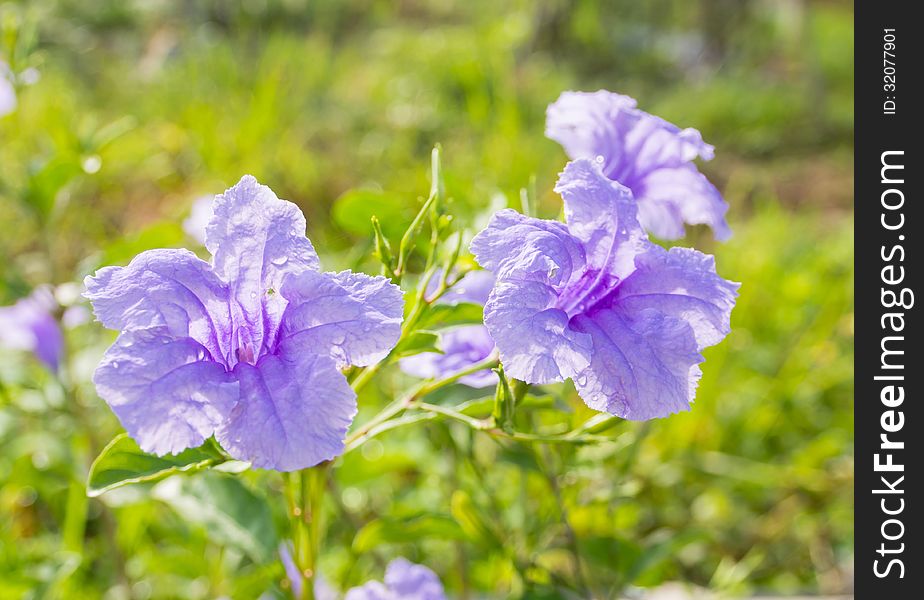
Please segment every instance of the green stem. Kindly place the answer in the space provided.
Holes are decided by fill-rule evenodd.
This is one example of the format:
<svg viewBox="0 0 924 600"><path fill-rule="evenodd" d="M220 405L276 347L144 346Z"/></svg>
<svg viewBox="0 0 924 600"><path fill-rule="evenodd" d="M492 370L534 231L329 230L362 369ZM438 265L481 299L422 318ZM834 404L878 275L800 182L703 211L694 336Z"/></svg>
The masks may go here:
<svg viewBox="0 0 924 600"><path fill-rule="evenodd" d="M294 544L294 554L293 559L300 573L301 581L301 594L297 596L293 595L297 600L315 600L314 583L317 574L318 560L323 533L323 497L329 470L332 463L328 461L298 472L285 474L285 494L288 506Z"/></svg>
<svg viewBox="0 0 924 600"><path fill-rule="evenodd" d="M429 283L436 271L428 262L428 266L421 278L412 308L403 324L400 339L404 339L408 334L416 329L417 325L428 309L453 286L461 280L463 275L456 276L452 281L448 281L448 274L458 257L458 247L450 260L444 265L437 289L428 299L426 292ZM394 353L392 352L382 360L357 372L351 381L351 385L357 394L366 386L383 367L391 363L394 358Z"/></svg>
<svg viewBox="0 0 924 600"><path fill-rule="evenodd" d="M575 431L568 432L563 434L533 434L521 432L507 432L497 427L492 417L480 419L467 415L453 408L419 401L409 403L408 407L437 414L464 424L477 431L481 431L496 438L525 442L576 444L586 444L607 441L607 437L585 434L579 434Z"/></svg>
<svg viewBox="0 0 924 600"><path fill-rule="evenodd" d="M346 452L353 450L367 440L376 435L393 427L386 427L385 423L391 420L411 406L414 402L436 391L454 383L465 376L497 365L497 358L493 355L480 362L472 365L440 380L426 381L422 383L408 393L390 403L371 419L346 438ZM358 381L355 381L353 385L355 391Z"/></svg>

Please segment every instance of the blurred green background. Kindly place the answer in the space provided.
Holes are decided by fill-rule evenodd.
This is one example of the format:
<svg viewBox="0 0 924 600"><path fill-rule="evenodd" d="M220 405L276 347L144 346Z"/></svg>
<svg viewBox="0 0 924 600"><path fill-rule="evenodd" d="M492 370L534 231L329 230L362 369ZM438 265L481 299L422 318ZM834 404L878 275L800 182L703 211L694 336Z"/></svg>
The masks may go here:
<svg viewBox="0 0 924 600"><path fill-rule="evenodd" d="M720 275L743 283L729 339L706 352L705 374L691 412L646 424L621 423L608 432L614 442L599 447L549 451L541 465L532 451L497 444L443 424L389 435L342 460L329 498L330 532L321 570L338 588L381 576L384 561L402 554L438 571L453 596L561 598L558 582L582 574L604 598L678 581L728 595L850 593L852 578L852 263L853 7L849 1L666 0L613 2L603 0L497 1L262 0L228 1L31 0L0 3L0 58L14 74L18 107L0 120L0 305L10 304L40 284L54 284L62 304L76 303L81 278L104 264L123 264L141 249L195 245L180 225L197 197L219 193L247 172L301 206L325 267L375 270L368 217L376 212L392 237L402 231L428 189L428 155L433 144L442 144L446 186L458 221L474 227L490 207L519 206L519 192L534 178L542 216L553 218L561 206L551 188L566 159L558 144L543 138L544 110L563 90L604 88L635 96L642 108L683 126L695 126L717 150L715 160L701 167L726 195L734 238L722 246L697 229L685 243L716 255ZM83 489L89 462L120 428L88 380L112 333L88 322L67 329L68 361L57 379L26 355L4 350L0 368L0 598L252 598L277 591L283 573L276 558L279 481L273 473L248 473L236 480L214 474L148 490L137 486L88 500ZM589 415L568 385L546 390L577 422ZM386 384L361 396L361 418L395 391ZM268 527L241 527L240 514L249 515ZM407 382L392 372L394 389ZM577 546L580 567L567 554Z"/></svg>

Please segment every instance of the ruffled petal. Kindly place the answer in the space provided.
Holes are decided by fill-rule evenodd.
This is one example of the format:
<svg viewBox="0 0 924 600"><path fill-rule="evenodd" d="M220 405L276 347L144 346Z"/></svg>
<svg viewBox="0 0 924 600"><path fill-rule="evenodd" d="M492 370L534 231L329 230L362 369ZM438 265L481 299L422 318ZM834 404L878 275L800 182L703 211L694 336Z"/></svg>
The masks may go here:
<svg viewBox="0 0 924 600"><path fill-rule="evenodd" d="M688 408L693 399L700 372L698 365L703 360L697 349L697 344L691 327L683 321L655 311L628 313L610 309L599 309L588 315L579 315L574 318L575 327L591 337L593 343L592 360L589 366L573 378L579 395L589 407L630 420L643 420L667 416Z"/></svg>
<svg viewBox="0 0 924 600"><path fill-rule="evenodd" d="M714 258L692 249L676 247L667 250L653 244L648 251L636 258L637 270L622 283L608 300L609 305L626 314L634 314L653 311L681 320L690 326L700 349L719 343L730 331L730 318L740 284L725 280L716 273Z"/></svg>
<svg viewBox="0 0 924 600"><path fill-rule="evenodd" d="M206 246L212 254L215 272L229 285L232 302L231 311L237 334L232 350L257 354L269 352L286 303L277 293L286 275L319 268L319 260L311 243L306 237L306 220L297 205L277 198L270 188L259 184L253 176L244 176L239 183L215 198L212 209L213 215L206 229Z"/></svg>
<svg viewBox="0 0 924 600"><path fill-rule="evenodd" d="M281 294L289 303L285 313L280 331L280 344L294 352L329 353L340 367L350 365L366 366L379 361L394 347L400 337L404 302L401 290L386 278L345 271L337 273L320 273L313 271L306 271L288 278L282 287Z"/></svg>
<svg viewBox="0 0 924 600"><path fill-rule="evenodd" d="M547 107L545 136L562 145L571 159L603 157L605 166L605 173L609 176L617 166L626 161L622 142L637 124L636 101L630 97L601 90L593 93L567 91L562 93L558 99Z"/></svg>
<svg viewBox="0 0 924 600"><path fill-rule="evenodd" d="M712 226L718 239L726 239L730 234L724 218L725 204L715 188L701 175L692 161L698 158L712 160L715 148L703 141L701 134L693 128L682 129L664 120L636 108L635 101L626 96L601 90L593 93L566 92L547 109L546 136L562 144L571 159L585 158L602 160L602 174L631 189L639 205L640 220L646 229L665 239L675 239L683 236L683 223L696 224L704 223ZM668 202L670 206L646 207L651 202Z"/></svg>
<svg viewBox="0 0 924 600"><path fill-rule="evenodd" d="M216 433L216 438L231 455L238 459L252 462L255 467L287 471L303 469L334 458L343 451L345 435L357 410L355 394L330 357L309 352L262 356L255 366L245 362L237 363L233 372L240 384L240 400L231 410L229 417Z"/></svg>
<svg viewBox="0 0 924 600"><path fill-rule="evenodd" d="M732 235L725 218L728 207L717 188L691 164L655 170L640 179L636 187L637 193L645 201L639 203L639 218L643 226L661 239L676 239L684 235L684 223L693 224L704 224L711 227L717 240L722 241L726 240Z"/></svg>
<svg viewBox="0 0 924 600"><path fill-rule="evenodd" d="M485 324L496 343L506 372L509 376L534 384L557 382L573 376L588 366L593 343L587 334L575 330L570 326L568 314L555 306L557 296L554 289L544 283L516 280L499 280L485 307Z"/></svg>
<svg viewBox="0 0 924 600"><path fill-rule="evenodd" d="M93 377L98 393L110 406L128 433L144 451L160 455L178 452L201 444L225 418L238 396L238 385L220 363L209 360L209 354L201 344L189 338L175 339L167 327L125 331L105 354Z"/></svg>
<svg viewBox="0 0 924 600"><path fill-rule="evenodd" d="M486 228L473 238L469 248L482 267L493 272L498 279L513 278L545 282L552 285L558 285L568 281L573 273L581 271L585 263L584 252L578 240L571 235L564 223L527 217L511 209L504 209L495 213Z"/></svg>
<svg viewBox="0 0 924 600"><path fill-rule="evenodd" d="M554 190L563 197L566 218L569 232L582 242L584 247L588 266L623 279L633 271L635 257L647 244L647 238L638 221L636 204L629 189L605 177L601 171L599 163L586 159L578 159L568 164L560 176Z"/></svg>
<svg viewBox="0 0 924 600"><path fill-rule="evenodd" d="M403 358L398 362L401 370L410 375L424 379L447 377L488 358L495 349L495 344L488 331L483 325L472 325L444 330L439 333L441 349L443 353L427 352ZM459 378L459 382L470 387L479 388L492 386L497 383L497 375L488 368Z"/></svg>
<svg viewBox="0 0 924 600"><path fill-rule="evenodd" d="M105 267L92 276L85 279L85 297L91 301L96 316L105 327L118 330L154 327L164 327L175 338L191 338L206 348L213 359L227 363L231 331L228 304L228 288L212 271L209 265L187 250L160 249L143 252L135 257L126 267Z"/></svg>

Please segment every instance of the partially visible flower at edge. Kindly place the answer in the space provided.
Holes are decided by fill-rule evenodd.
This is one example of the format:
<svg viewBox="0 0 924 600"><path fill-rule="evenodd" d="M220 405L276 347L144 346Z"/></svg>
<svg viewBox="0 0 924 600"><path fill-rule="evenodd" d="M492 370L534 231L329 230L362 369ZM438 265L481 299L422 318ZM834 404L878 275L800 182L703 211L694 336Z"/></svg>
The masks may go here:
<svg viewBox="0 0 924 600"><path fill-rule="evenodd" d="M581 159L568 163L555 188L563 197L567 223L529 218L509 209L498 211L488 226L473 239L470 249L481 266L494 272L498 280L485 306L485 323L497 345L507 375L536 385L572 378L579 394L589 407L628 419L645 420L689 409L700 375L701 349L719 343L730 330L730 317L739 285L717 276L713 257L685 248L665 249L649 241L636 218L636 204L627 188L605 177L596 161Z"/></svg>
<svg viewBox="0 0 924 600"><path fill-rule="evenodd" d="M714 147L704 142L698 130L691 128L682 129L660 118L636 108L636 101L628 96L601 90L595 92L565 92L547 109L546 136L560 143L571 159L587 158L601 160L604 175L630 189L638 203L638 218L644 229L667 241L684 237L684 224L706 224L712 228L716 239L724 240L732 235L724 217L728 207L719 192L697 168L693 160L698 157L710 161L714 155Z"/></svg>
<svg viewBox="0 0 924 600"><path fill-rule="evenodd" d="M60 365L64 350L64 340L60 327L53 314L57 306L51 289L45 285L35 289L30 296L21 299L11 306L0 307L0 346L10 349L32 352L40 361L52 371L56 372Z"/></svg>
<svg viewBox="0 0 924 600"><path fill-rule="evenodd" d="M427 567L413 563L403 558L398 558L388 564L383 582L372 581L361 586L350 589L345 595L344 600L446 600L444 589L437 575Z"/></svg>
<svg viewBox="0 0 924 600"><path fill-rule="evenodd" d="M449 376L486 359L495 351L495 345L485 325L465 325L439 331L440 343L443 353L426 352L399 359L399 367L407 374L424 379ZM487 271L471 271L437 300L436 304L454 305L463 302L484 305L494 284L494 275ZM491 387L497 384L497 375L488 368L459 378L459 383L475 388ZM436 290L439 274L431 280L427 293L430 298Z"/></svg>
<svg viewBox="0 0 924 600"><path fill-rule="evenodd" d="M13 75L8 66L2 61L0 61L0 118L13 112L17 106L17 99L15 90L12 80Z"/></svg>
<svg viewBox="0 0 924 600"><path fill-rule="evenodd" d="M143 251L125 267L106 267L85 280L86 294L103 326L122 332L104 356L93 378L100 396L107 401L131 437L146 451L161 455L197 446L213 435L230 455L258 467L287 471L306 468L339 455L356 410L356 397L340 370L347 365L369 366L384 357L399 338L404 303L400 289L384 278L349 272L320 273L319 258L305 234L306 220L296 205L281 199L247 175L238 184L215 198L205 244L214 257L209 264L183 248Z"/></svg>

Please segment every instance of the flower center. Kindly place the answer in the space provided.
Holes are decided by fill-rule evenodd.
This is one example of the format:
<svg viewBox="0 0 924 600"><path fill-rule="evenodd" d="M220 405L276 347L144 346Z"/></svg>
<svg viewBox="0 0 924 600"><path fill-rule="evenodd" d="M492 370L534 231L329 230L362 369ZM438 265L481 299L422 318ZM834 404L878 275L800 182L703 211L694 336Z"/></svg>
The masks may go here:
<svg viewBox="0 0 924 600"><path fill-rule="evenodd" d="M237 363L241 363L256 364L256 353L254 349L253 337L249 327L245 326L240 326L235 329L234 340L235 344L234 353L234 357Z"/></svg>
<svg viewBox="0 0 924 600"><path fill-rule="evenodd" d="M568 314L569 318L589 311L601 300L611 293L619 284L621 278L601 270L587 269L578 278L569 282L561 292L555 306Z"/></svg>

